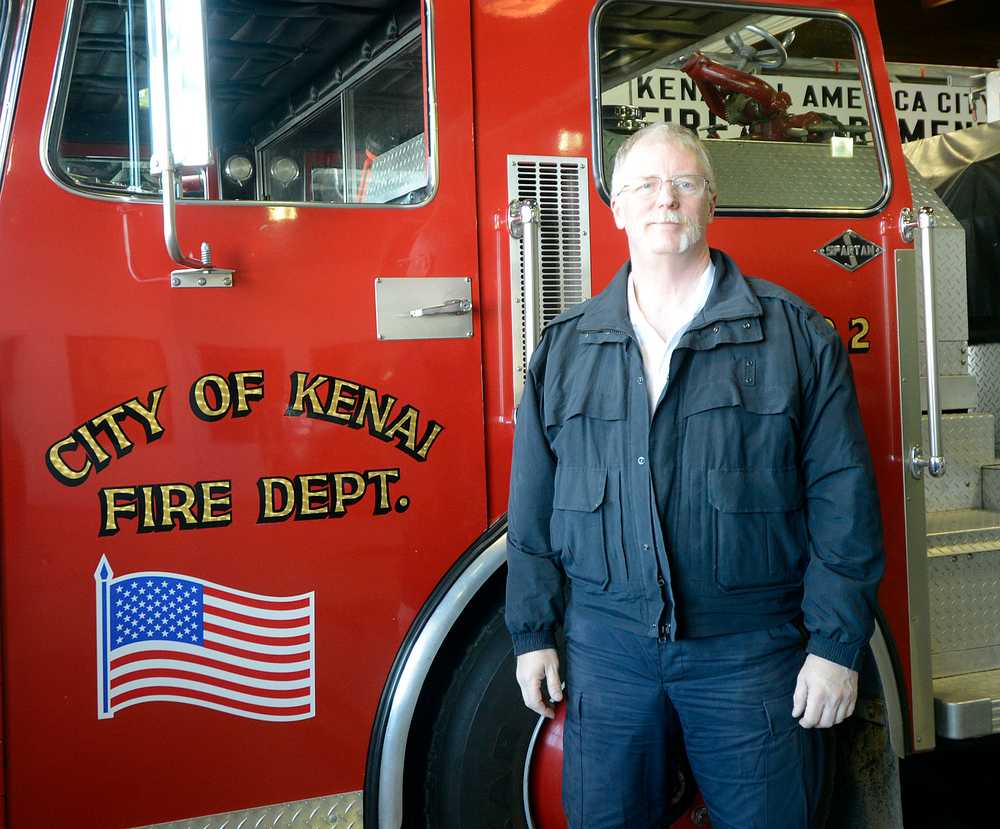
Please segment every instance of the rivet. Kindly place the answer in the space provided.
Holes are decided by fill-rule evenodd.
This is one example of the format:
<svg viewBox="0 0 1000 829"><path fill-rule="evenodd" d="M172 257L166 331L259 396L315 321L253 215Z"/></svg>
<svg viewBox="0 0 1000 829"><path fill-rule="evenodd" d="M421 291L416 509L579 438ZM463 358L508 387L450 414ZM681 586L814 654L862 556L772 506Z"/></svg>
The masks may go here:
<svg viewBox="0 0 1000 829"><path fill-rule="evenodd" d="M180 286L181 282L180 278L175 276L172 280L172 287L176 287Z"/></svg>
<svg viewBox="0 0 1000 829"><path fill-rule="evenodd" d="M203 277L202 277L198 279L198 284L199 286L203 286L207 285L207 279Z"/></svg>
<svg viewBox="0 0 1000 829"><path fill-rule="evenodd" d="M232 285L232 278L230 277L225 277L224 279L224 283L227 287Z"/></svg>

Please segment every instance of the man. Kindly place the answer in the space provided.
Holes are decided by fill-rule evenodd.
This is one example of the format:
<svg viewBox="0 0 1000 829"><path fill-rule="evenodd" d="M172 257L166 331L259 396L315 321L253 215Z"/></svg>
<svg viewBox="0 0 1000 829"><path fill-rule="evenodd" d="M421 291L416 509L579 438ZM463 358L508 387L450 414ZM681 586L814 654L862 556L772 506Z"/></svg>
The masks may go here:
<svg viewBox="0 0 1000 829"><path fill-rule="evenodd" d="M877 496L846 353L835 331L805 302L771 282L745 279L728 255L708 247L704 233L717 203L711 163L696 135L666 123L646 128L625 141L615 159L611 206L616 225L626 233L631 258L600 295L567 311L547 327L531 362L518 415L509 509L507 622L517 653L517 676L526 706L548 717L563 696L554 630L563 624L567 642L563 804L572 829L662 828L669 795L671 723L680 722L686 753L715 827L808 827L815 816L821 781L820 729L839 723L854 710L862 651L872 632L876 589L883 567Z"/></svg>

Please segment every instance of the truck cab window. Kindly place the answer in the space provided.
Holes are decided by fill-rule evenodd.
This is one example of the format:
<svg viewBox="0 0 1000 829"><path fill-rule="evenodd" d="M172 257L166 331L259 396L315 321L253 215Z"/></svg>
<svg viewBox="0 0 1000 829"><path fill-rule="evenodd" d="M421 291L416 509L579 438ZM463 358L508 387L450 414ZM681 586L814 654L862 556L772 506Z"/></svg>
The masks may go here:
<svg viewBox="0 0 1000 829"><path fill-rule="evenodd" d="M206 16L207 48L213 164L180 177L178 198L342 205L370 204L393 205L422 203L432 196L432 113L427 110L423 0L372 0L362 5L231 4L208 0ZM144 0L124 0L119 4L76 0L49 141L50 169L65 183L76 189L130 197L158 196L161 180L149 173L150 127L145 8Z"/></svg>
<svg viewBox="0 0 1000 829"><path fill-rule="evenodd" d="M599 8L593 56L601 90L595 147L605 191L609 191L615 151L626 137L646 123L673 122L688 126L705 138L719 181L718 207L770 211L868 211L876 208L888 193L881 136L874 112L861 37L848 18L838 14L762 11L751 6L698 5L688 2L607 2Z"/></svg>

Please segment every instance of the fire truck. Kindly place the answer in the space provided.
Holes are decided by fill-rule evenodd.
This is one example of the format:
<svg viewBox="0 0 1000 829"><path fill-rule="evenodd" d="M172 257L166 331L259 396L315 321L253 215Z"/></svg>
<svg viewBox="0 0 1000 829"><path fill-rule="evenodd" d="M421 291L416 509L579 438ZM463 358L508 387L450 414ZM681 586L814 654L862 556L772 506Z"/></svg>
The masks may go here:
<svg viewBox="0 0 1000 829"><path fill-rule="evenodd" d="M16 829L153 827L560 827L561 720L539 721L520 701L503 613L509 461L522 377L545 323L601 289L627 255L607 208L613 152L642 122L682 121L705 134L720 186L710 243L732 254L745 272L776 280L821 310L849 350L878 484L888 560L856 715L831 735L831 825L890 825L899 818L897 759L1000 729L1000 467L996 460L997 346L970 338L961 227L935 193L908 172L872 0L474 0L68 0L10 0L0 5L0 240L5 301L0 304L0 544L2 548L2 825ZM676 825L709 825L684 766L674 780ZM615 527L603 504L576 504ZM616 416L581 400L580 417ZM717 405L754 405L735 392Z"/></svg>

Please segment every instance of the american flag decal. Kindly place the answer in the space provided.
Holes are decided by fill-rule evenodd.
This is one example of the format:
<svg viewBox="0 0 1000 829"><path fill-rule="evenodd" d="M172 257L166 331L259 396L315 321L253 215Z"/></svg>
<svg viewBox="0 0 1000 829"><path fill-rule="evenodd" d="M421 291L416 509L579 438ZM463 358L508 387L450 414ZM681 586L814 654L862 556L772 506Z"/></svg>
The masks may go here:
<svg viewBox="0 0 1000 829"><path fill-rule="evenodd" d="M124 708L147 702L175 702L196 705L239 716L268 721L293 721L315 716L314 619L314 593L280 597L250 593L189 576L165 572L137 572L115 577L103 555L95 573L97 600L98 717L105 720Z"/></svg>

